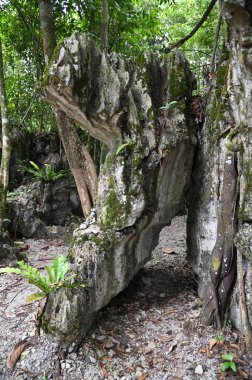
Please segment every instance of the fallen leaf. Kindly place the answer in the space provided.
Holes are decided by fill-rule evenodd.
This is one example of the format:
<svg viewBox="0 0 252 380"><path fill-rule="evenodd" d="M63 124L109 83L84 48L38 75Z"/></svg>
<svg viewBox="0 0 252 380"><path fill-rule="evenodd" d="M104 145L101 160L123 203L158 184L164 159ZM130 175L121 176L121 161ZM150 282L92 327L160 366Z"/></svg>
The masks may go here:
<svg viewBox="0 0 252 380"><path fill-rule="evenodd" d="M232 334L235 340L236 339L238 338L238 334L236 332L232 332Z"/></svg>
<svg viewBox="0 0 252 380"><path fill-rule="evenodd" d="M152 361L153 365L157 365L156 364L164 362L165 359L162 357L154 357Z"/></svg>
<svg viewBox="0 0 252 380"><path fill-rule="evenodd" d="M244 378L248 379L249 378L249 374L242 370L239 370L239 374L240 374L242 378Z"/></svg>
<svg viewBox="0 0 252 380"><path fill-rule="evenodd" d="M42 247L42 250L48 250L49 249L49 245L45 245L47 246Z"/></svg>
<svg viewBox="0 0 252 380"><path fill-rule="evenodd" d="M178 254L177 249L176 247L166 247L168 248L163 248L162 251L163 253L170 254Z"/></svg>
<svg viewBox="0 0 252 380"><path fill-rule="evenodd" d="M225 379L226 375L226 373L223 373L218 375L218 379L221 380Z"/></svg>
<svg viewBox="0 0 252 380"><path fill-rule="evenodd" d="M148 376L148 374L146 373L142 374L141 376L137 377L137 380L145 380Z"/></svg>
<svg viewBox="0 0 252 380"><path fill-rule="evenodd" d="M237 354L236 356L234 352L233 354L235 358L235 362L242 364L246 366L248 365L248 363L242 360L237 357L236 358Z"/></svg>
<svg viewBox="0 0 252 380"><path fill-rule="evenodd" d="M112 337L109 337L107 341L104 343L103 347L109 349L115 346L117 347L115 348L119 348L120 346L120 342L116 339L111 336Z"/></svg>
<svg viewBox="0 0 252 380"><path fill-rule="evenodd" d="M28 341L26 340L22 340L16 344L11 352L8 356L7 363L7 368L11 371L13 371L16 364L21 355L21 354L25 349L28 343Z"/></svg>
<svg viewBox="0 0 252 380"><path fill-rule="evenodd" d="M103 346L105 348L109 349L115 346L115 344L112 340L108 340Z"/></svg>
<svg viewBox="0 0 252 380"><path fill-rule="evenodd" d="M102 364L101 360L99 363L101 368L102 368L102 370L104 378L105 380L109 375L109 373L107 369L104 364L103 362Z"/></svg>
<svg viewBox="0 0 252 380"><path fill-rule="evenodd" d="M158 336L158 340L162 341L163 342L168 342L172 340L172 337L170 336Z"/></svg>
<svg viewBox="0 0 252 380"><path fill-rule="evenodd" d="M175 340L169 345L168 352L169 353L173 351L173 349L175 349L177 345L177 341Z"/></svg>
<svg viewBox="0 0 252 380"><path fill-rule="evenodd" d="M57 246L62 246L65 244L62 242L53 241L49 243L50 246L59 247Z"/></svg>
<svg viewBox="0 0 252 380"><path fill-rule="evenodd" d="M198 349L198 352L205 353L207 352L207 349L204 347L202 347Z"/></svg>
<svg viewBox="0 0 252 380"><path fill-rule="evenodd" d="M170 314L174 312L172 311L174 311L172 307L168 307L165 311L166 314Z"/></svg>
<svg viewBox="0 0 252 380"><path fill-rule="evenodd" d="M238 344L232 343L229 345L234 348L239 349L240 348Z"/></svg>
<svg viewBox="0 0 252 380"><path fill-rule="evenodd" d="M210 351L213 347L217 342L217 340L213 338L213 339L210 340L209 345Z"/></svg>
<svg viewBox="0 0 252 380"><path fill-rule="evenodd" d="M26 244L22 246L18 249L20 251L18 252L23 252L28 250L29 249L29 245L27 244Z"/></svg>

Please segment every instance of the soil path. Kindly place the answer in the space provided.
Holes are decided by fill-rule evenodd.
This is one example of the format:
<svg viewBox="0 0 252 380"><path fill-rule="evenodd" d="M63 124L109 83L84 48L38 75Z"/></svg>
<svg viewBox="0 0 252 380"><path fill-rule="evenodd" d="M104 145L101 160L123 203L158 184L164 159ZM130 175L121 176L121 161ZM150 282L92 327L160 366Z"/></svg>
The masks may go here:
<svg viewBox="0 0 252 380"><path fill-rule="evenodd" d="M165 380L222 379L235 379L252 378L252 359L241 355L238 334L228 328L222 334L226 340L224 345L219 341L210 347L211 340L216 334L211 327L207 328L201 325L198 318L202 302L197 297L197 286L195 277L186 264L185 217L176 217L170 226L165 228L160 236L160 243L153 253L153 259L138 274L127 289L116 297L107 307L101 310L94 325L77 350L73 347L62 349L45 335L38 338L34 324L38 303L25 304L25 297L36 289L13 275L0 275L0 321L1 325L0 336L0 380L19 379L17 380L99 380L104 379L117 380ZM55 255L68 253L68 244L61 239L55 237L50 240L24 240L29 246L27 253L29 263L39 268L49 264ZM17 363L13 372L9 372L6 367L6 360L14 345L27 338L29 343ZM220 374L221 354L232 351L238 372L234 374L229 370L226 375Z"/></svg>

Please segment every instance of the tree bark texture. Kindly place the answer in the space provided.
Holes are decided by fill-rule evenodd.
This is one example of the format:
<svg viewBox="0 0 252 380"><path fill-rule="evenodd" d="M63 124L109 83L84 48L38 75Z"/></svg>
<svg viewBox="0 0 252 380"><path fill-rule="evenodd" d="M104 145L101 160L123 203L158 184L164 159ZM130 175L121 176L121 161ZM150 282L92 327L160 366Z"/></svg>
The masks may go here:
<svg viewBox="0 0 252 380"><path fill-rule="evenodd" d="M222 2L222 15L228 26L228 44L222 55L215 79L212 85L207 103L206 120L203 129L200 133L200 144L193 174L194 184L188 197L189 207L189 216L188 239L190 260L199 277L199 293L204 300L203 317L205 322L215 321L218 326L222 326L227 318L231 318L236 325L245 332L247 348L251 345L252 305L251 300L252 290L251 279L252 253L252 182L251 178L252 156L252 58L252 7L250 2L226 0ZM238 289L234 282L238 274Z"/></svg>
<svg viewBox="0 0 252 380"><path fill-rule="evenodd" d="M97 191L97 176L94 164L86 148L82 145L76 129L70 118L65 115L63 111L60 112L55 106L55 112L59 134L63 144L71 171L75 180L82 206L84 216L87 217L90 212L95 200ZM56 38L55 36L51 0L38 0L39 6L41 26L43 41L45 58L47 65L52 58L56 46Z"/></svg>
<svg viewBox="0 0 252 380"><path fill-rule="evenodd" d="M41 28L43 41L43 45L46 65L48 65L51 58L56 45L56 39L54 27L54 21L53 17L51 0L38 0Z"/></svg>
<svg viewBox="0 0 252 380"><path fill-rule="evenodd" d="M110 0L102 0L101 17L101 47L107 54L108 48L108 39L109 21L109 12L108 1Z"/></svg>
<svg viewBox="0 0 252 380"><path fill-rule="evenodd" d="M6 201L6 197L8 188L9 180L9 168L11 149L11 144L10 127L8 117L8 109L6 91L5 87L4 72L3 60L2 47L2 43L0 38L0 108L1 112L2 134L2 151L0 173L0 232L3 232L3 226L5 215Z"/></svg>
<svg viewBox="0 0 252 380"><path fill-rule="evenodd" d="M108 303L110 299L124 289L137 272L150 258L152 250L158 242L158 235L163 226L168 225L173 217L184 208L185 194L189 186L196 140L194 124L190 116L189 103L194 84L194 78L182 53L178 52L159 58L149 55L137 63L122 58L114 52L108 55L98 49L86 35L76 33L65 40L58 52L58 56L52 64L45 92L49 101L56 107L78 122L82 128L88 130L92 136L108 146L109 150L100 173L97 199L94 211L86 221L75 231L70 252L73 262L73 270L76 275L73 281L86 284L86 288L62 289L49 298L43 318L43 326L46 331L53 333L65 344L80 338L87 330L92 322L97 311ZM173 101L177 101L173 109L164 109L163 106Z"/></svg>

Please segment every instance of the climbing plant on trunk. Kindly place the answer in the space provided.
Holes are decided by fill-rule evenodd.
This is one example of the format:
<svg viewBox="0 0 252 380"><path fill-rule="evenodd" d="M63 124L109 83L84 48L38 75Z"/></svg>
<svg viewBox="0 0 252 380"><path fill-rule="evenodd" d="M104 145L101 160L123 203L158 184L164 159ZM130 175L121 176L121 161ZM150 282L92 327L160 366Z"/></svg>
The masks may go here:
<svg viewBox="0 0 252 380"><path fill-rule="evenodd" d="M8 118L8 109L6 93L4 75L3 57L2 50L2 43L0 37L0 106L1 112L2 134L2 151L0 173L0 232L3 232L3 224L5 216L6 202L6 198L9 181L9 167L11 148L10 130L10 126Z"/></svg>

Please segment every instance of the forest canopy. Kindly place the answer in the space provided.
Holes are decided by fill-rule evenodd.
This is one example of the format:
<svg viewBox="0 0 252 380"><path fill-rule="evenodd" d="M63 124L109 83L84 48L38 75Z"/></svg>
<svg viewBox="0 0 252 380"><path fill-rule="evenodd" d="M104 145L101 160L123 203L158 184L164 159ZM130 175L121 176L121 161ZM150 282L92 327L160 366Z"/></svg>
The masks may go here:
<svg viewBox="0 0 252 380"><path fill-rule="evenodd" d="M0 0L0 36L2 40L6 86L9 109L9 116L11 123L22 126L31 131L39 131L50 130L57 126L50 106L41 100L40 93L40 83L43 77L44 70L43 45L40 30L39 12L37 1L31 0ZM142 1L138 0L122 1L109 1L108 50L118 52L124 56L135 57L147 50L162 53L171 44L182 38L189 33L201 18L209 3L209 0L148 0ZM89 33L97 43L100 43L100 28L101 0L93 0L88 2L67 0L61 1L52 1L56 35L58 42L70 35L76 30ZM197 77L198 83L198 91L202 90L204 78L210 65L219 13L217 4L203 25L194 36L181 46L190 62L191 66ZM219 38L220 45L223 38Z"/></svg>

